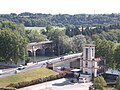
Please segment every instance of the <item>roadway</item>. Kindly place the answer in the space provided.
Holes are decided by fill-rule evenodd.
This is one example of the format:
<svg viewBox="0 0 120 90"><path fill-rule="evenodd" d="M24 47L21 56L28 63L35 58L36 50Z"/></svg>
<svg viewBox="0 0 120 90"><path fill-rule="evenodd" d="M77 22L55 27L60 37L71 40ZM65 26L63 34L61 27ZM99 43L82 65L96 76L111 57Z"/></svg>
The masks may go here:
<svg viewBox="0 0 120 90"><path fill-rule="evenodd" d="M3 74L0 75L0 78L7 77L8 76L15 75L16 70L19 72L17 73L20 73L25 72L29 70L33 70L37 68L46 67L46 66L42 64L46 62L41 62L38 64L39 63L35 63L29 66L25 66L25 69L19 70L17 70L17 68L5 69L3 70Z"/></svg>

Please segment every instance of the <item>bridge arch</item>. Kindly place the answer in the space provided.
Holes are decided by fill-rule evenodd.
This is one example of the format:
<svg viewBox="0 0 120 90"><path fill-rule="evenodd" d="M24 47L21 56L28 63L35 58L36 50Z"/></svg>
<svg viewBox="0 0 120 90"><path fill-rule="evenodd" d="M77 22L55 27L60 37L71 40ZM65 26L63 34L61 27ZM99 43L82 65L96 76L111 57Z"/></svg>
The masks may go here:
<svg viewBox="0 0 120 90"><path fill-rule="evenodd" d="M28 52L28 56L33 56L33 54L29 49Z"/></svg>
<svg viewBox="0 0 120 90"><path fill-rule="evenodd" d="M31 56L37 56L44 55L48 55L52 53L53 49L52 41L45 41L41 42L38 42L30 43L27 45L28 55Z"/></svg>

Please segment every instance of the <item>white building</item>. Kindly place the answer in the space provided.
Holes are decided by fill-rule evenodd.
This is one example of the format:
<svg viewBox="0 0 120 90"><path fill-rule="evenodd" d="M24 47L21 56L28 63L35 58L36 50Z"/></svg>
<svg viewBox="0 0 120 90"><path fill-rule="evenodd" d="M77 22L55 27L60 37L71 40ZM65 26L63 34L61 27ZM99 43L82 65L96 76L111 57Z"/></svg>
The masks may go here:
<svg viewBox="0 0 120 90"><path fill-rule="evenodd" d="M92 76L93 74L95 78L96 77L98 73L102 67L101 68L100 64L101 66L100 61L104 61L100 59L102 58L95 58L95 45L93 44L85 44L83 48L83 57L80 61L80 68L81 68L83 73L86 74L90 74Z"/></svg>

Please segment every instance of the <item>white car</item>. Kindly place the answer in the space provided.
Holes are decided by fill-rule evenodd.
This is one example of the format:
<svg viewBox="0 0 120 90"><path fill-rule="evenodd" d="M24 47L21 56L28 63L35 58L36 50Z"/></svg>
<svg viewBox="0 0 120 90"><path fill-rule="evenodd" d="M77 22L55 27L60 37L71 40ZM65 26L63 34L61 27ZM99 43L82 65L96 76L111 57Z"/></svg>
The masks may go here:
<svg viewBox="0 0 120 90"><path fill-rule="evenodd" d="M20 70L25 69L25 66L21 65L18 65L20 66L16 69Z"/></svg>

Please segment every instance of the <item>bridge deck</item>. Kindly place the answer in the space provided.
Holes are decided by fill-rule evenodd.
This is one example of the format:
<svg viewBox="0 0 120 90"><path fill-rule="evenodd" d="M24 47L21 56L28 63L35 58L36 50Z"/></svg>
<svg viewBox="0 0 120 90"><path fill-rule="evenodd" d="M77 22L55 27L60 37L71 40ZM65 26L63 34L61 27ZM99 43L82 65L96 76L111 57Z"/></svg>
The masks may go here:
<svg viewBox="0 0 120 90"><path fill-rule="evenodd" d="M59 57L52 59L47 60L40 62L37 63L42 63L47 64L45 63L52 64L56 64L62 62L69 61L69 62L73 60L74 59L80 58L82 54L83 53L75 53L77 54L72 54Z"/></svg>

